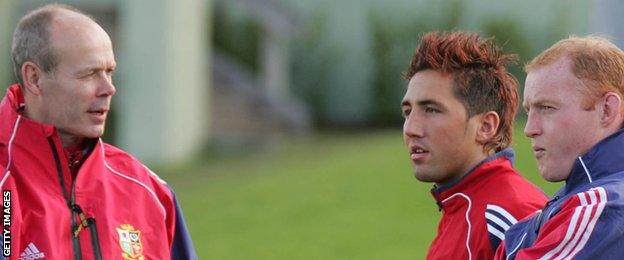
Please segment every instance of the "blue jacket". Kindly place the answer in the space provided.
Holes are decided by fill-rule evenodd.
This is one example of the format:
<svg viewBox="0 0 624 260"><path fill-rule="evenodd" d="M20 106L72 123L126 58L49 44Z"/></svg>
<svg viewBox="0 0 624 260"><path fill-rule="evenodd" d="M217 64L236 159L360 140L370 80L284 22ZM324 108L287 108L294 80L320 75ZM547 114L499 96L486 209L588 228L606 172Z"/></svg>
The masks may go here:
<svg viewBox="0 0 624 260"><path fill-rule="evenodd" d="M564 187L556 193L552 200L547 203L543 210L524 220L519 222L506 231L504 244L497 252L498 259L623 259L624 253L624 129L619 131L602 140L582 156L577 158Z"/></svg>

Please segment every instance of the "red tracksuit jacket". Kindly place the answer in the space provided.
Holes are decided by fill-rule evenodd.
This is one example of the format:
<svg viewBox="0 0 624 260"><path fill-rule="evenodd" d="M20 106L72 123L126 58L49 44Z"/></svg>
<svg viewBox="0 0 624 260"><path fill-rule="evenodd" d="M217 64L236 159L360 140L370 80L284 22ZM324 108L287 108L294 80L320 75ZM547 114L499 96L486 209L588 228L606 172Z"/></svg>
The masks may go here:
<svg viewBox="0 0 624 260"><path fill-rule="evenodd" d="M1 173L0 188L3 194L3 227L2 240L4 257L14 259L196 259L195 253L174 195L170 188L150 170L124 151L98 140L79 170L77 176L73 179L56 129L52 126L38 123L22 116L17 112L23 101L23 97L18 85L13 85L7 90L7 95L0 104L0 169L4 169Z"/></svg>
<svg viewBox="0 0 624 260"><path fill-rule="evenodd" d="M548 199L544 193L517 173L512 167L513 151L508 148L484 160L461 179L452 183L438 187L434 187L432 193L442 212L442 217L439 223L437 236L433 240L426 259L492 259L499 244L504 238L504 233L512 224L542 208Z"/></svg>

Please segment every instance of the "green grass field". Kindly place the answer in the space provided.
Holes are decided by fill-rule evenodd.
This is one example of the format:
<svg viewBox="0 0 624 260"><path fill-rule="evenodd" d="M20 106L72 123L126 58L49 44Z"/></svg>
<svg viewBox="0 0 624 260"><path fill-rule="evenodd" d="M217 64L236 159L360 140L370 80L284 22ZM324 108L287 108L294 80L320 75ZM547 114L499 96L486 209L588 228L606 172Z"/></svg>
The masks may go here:
<svg viewBox="0 0 624 260"><path fill-rule="evenodd" d="M368 133L320 135L283 141L282 145L267 153L218 159L208 159L200 165L160 172L162 176L173 186L182 205L200 259L419 259L424 257L429 244L434 235L440 214L429 192L431 184L420 183L412 176L406 149L403 145L401 131L397 130ZM550 184L541 180L536 171L535 162L531 155L529 140L516 134L514 144L516 151L516 167L528 178L544 189L547 194L552 194L561 184Z"/></svg>

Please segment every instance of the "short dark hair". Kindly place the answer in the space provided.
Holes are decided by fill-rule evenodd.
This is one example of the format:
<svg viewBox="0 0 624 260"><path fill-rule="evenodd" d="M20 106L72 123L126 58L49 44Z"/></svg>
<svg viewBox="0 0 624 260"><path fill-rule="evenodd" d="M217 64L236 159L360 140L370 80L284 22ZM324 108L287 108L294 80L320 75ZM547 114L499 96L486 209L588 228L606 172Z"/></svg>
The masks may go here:
<svg viewBox="0 0 624 260"><path fill-rule="evenodd" d="M454 94L463 104L469 117L490 111L496 112L500 118L500 124L495 137L484 144L484 150L498 152L511 145L513 121L519 105L518 90L518 82L514 76L507 71L506 66L509 62L516 62L516 56L511 54L504 54L500 48L491 39L485 39L474 33L458 31L451 32L432 32L424 34L421 38L421 43L416 49L405 76L405 80L410 80L417 72L429 69L452 75Z"/></svg>
<svg viewBox="0 0 624 260"><path fill-rule="evenodd" d="M25 15L18 23L13 35L12 50L11 52L15 75L20 85L23 85L23 79L21 73L21 67L25 62L30 61L38 65L44 72L48 73L53 72L58 62L57 58L50 43L50 36L49 27L55 16L60 11L65 10L81 14L93 20L90 16L79 10L71 6L62 4L48 4L34 10Z"/></svg>

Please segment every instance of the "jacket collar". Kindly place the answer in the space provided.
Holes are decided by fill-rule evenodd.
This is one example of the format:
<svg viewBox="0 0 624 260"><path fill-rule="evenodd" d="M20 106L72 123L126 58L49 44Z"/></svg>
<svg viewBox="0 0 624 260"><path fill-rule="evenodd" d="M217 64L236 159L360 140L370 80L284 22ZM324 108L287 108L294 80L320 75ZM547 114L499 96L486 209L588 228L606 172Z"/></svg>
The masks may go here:
<svg viewBox="0 0 624 260"><path fill-rule="evenodd" d="M0 123L0 144L7 145L8 142L16 127L29 129L29 134L41 135L47 137L54 135L57 132L54 126L37 122L29 119L20 114L24 106L24 97L18 83L10 86L7 90L6 96L4 98L0 103ZM19 126L17 126L17 121L19 117Z"/></svg>
<svg viewBox="0 0 624 260"><path fill-rule="evenodd" d="M580 187L598 180L618 172L624 171L624 129L621 129L602 140L595 145L587 152L575 160L570 176L566 180L566 184L562 189L558 191L556 195L561 196L568 194Z"/></svg>
<svg viewBox="0 0 624 260"><path fill-rule="evenodd" d="M24 99L19 85L16 84L9 87L6 95L0 103L0 149L8 148L10 141L14 150L13 154L24 154L14 151L21 151L30 154L31 158L42 156L39 158L53 158L52 155L42 155L42 153L51 153L49 139L50 137L55 144L58 154L61 155L63 150L60 138L54 126L40 123L29 119L21 115L20 109L24 107ZM83 167L88 164L102 167L104 152L104 145L100 139L93 139L93 150L86 158L81 168L88 168L93 166ZM45 167L55 167L53 163L42 159L46 163L50 163ZM68 165L64 159L63 165Z"/></svg>
<svg viewBox="0 0 624 260"><path fill-rule="evenodd" d="M440 206L440 202L457 192L463 192L471 187L475 186L474 184L484 178L489 174L496 172L500 169L502 163L500 163L501 160L504 162L509 163L507 167L512 168L515 158L515 154L512 148L508 148L488 157L474 166L459 178L448 183L440 186L435 185L430 191ZM495 161L499 162L499 163L493 162Z"/></svg>

